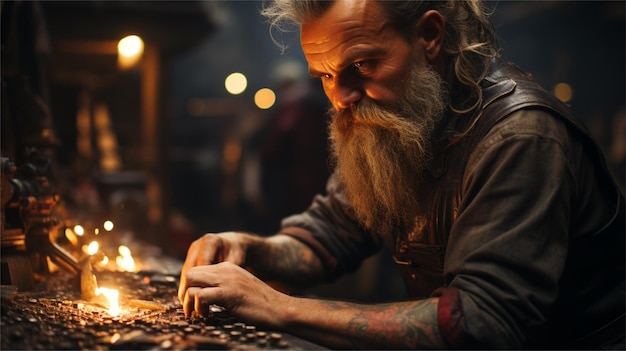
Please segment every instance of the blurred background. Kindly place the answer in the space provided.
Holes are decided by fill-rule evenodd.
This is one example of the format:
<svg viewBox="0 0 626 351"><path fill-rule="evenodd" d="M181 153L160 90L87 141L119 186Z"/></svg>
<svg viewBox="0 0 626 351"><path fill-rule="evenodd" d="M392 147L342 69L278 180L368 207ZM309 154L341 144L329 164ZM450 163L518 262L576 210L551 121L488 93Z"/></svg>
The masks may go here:
<svg viewBox="0 0 626 351"><path fill-rule="evenodd" d="M266 22L259 14L261 1L1 1L2 28L2 156L17 159L24 145L42 145L52 150L52 181L61 198L60 210L70 217L98 220L110 219L140 240L159 246L165 254L183 259L189 244L203 233L236 230L270 234L279 228L280 218L306 209L313 195L322 191L329 172L326 133L326 102L318 84L306 79L306 64L300 50L297 33L288 33L276 38L289 46L284 53L272 42ZM497 29L504 58L517 63L562 100L570 103L603 148L619 182L624 183L625 17L624 1L499 1L492 17ZM379 255L365 262L364 273L353 275L316 293L342 296L348 290L351 296L367 300L401 298L403 290L389 260Z"/></svg>

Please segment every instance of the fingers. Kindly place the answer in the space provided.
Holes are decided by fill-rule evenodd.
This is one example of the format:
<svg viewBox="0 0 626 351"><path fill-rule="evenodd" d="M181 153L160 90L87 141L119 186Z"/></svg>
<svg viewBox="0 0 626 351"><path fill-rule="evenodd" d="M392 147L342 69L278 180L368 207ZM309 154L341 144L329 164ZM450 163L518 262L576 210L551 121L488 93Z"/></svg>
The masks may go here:
<svg viewBox="0 0 626 351"><path fill-rule="evenodd" d="M198 244L194 241L188 250L187 256L181 270L181 275L180 275L178 295L180 301L183 302L184 295L185 291L183 288L186 284L186 273L190 268L194 266L193 262L197 261L197 256L198 254L197 249L193 248Z"/></svg>
<svg viewBox="0 0 626 351"><path fill-rule="evenodd" d="M191 289L186 289L185 288L183 297L181 300L185 317L189 317L191 313L189 312L192 310L193 306L193 302L194 296L191 294L195 292L195 291ZM198 288L193 288L196 289L200 289Z"/></svg>
<svg viewBox="0 0 626 351"><path fill-rule="evenodd" d="M209 315L211 302L209 301L213 301L212 294L213 296L213 290L218 289L214 287L206 287L202 288L198 287L191 287L187 289L185 294L183 306L184 313L187 318L189 318L194 310L199 316L205 317Z"/></svg>
<svg viewBox="0 0 626 351"><path fill-rule="evenodd" d="M185 290L183 288L186 284L186 272L191 268L195 266L213 264L221 261L223 256L224 244L223 240L216 235L212 234L205 234L205 235L192 243L188 249L187 256L183 264L181 272L178 294L179 300L183 302Z"/></svg>
<svg viewBox="0 0 626 351"><path fill-rule="evenodd" d="M179 288L179 298L181 298L182 303L184 298L187 290L192 287L203 287L214 286L217 284L215 275L211 273L213 266L197 266L191 268L184 276L184 281L181 281Z"/></svg>
<svg viewBox="0 0 626 351"><path fill-rule="evenodd" d="M280 294L241 266L228 262L223 262L217 264L192 267L186 274L186 283L181 287L182 295L182 303L184 314L188 318L195 312L201 316L207 316L211 313L210 308L213 304L218 305L226 309L231 313L245 320L267 320L260 311L272 311L272 301L276 301Z"/></svg>
<svg viewBox="0 0 626 351"><path fill-rule="evenodd" d="M189 317L194 309L200 316L206 316L209 311L209 304L218 302L215 293L218 288L219 282L219 276L213 272L214 266L198 266L192 268L186 275L187 279L185 285L181 285L182 296L181 300L185 316Z"/></svg>
<svg viewBox="0 0 626 351"><path fill-rule="evenodd" d="M185 292L190 285L187 281L188 279L188 273L193 267L211 265L222 262L229 262L237 265L241 265L245 263L246 250L250 240L250 236L235 232L225 232L216 234L206 234L191 244L181 270L180 283L178 291L179 300L183 303L185 296Z"/></svg>

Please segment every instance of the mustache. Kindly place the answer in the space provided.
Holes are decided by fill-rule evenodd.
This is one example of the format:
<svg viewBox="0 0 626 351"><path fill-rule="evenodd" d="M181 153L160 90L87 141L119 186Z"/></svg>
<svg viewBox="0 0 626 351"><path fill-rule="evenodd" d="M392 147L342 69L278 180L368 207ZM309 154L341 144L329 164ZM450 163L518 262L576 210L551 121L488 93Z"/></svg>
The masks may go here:
<svg viewBox="0 0 626 351"><path fill-rule="evenodd" d="M371 100L367 99L363 99L347 108L338 111L333 108L329 111L332 122L339 131L347 131L356 124L373 127L379 127L383 129L395 129L394 121L402 118L401 114L391 108L378 104Z"/></svg>

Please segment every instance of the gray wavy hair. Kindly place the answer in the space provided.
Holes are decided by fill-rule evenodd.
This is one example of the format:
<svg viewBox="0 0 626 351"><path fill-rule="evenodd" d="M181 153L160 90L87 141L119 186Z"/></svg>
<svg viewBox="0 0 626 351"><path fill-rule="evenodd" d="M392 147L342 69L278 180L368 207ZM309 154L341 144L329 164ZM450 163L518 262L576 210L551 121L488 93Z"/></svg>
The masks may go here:
<svg viewBox="0 0 626 351"><path fill-rule="evenodd" d="M499 55L495 30L489 18L492 12L481 0L413 1L391 1L383 0L379 2L398 32L404 35L408 35L410 26L417 22L424 13L429 10L436 10L444 16L446 23L443 51L450 74L454 74L455 80L459 85L455 89L461 89L464 93L454 95L466 97L461 101L456 101L454 106L450 106L452 110L460 113L469 112L482 104L482 95L479 83L487 74L491 61ZM334 1L320 0L275 0L265 4L261 12L268 20L270 25L270 34L276 44L284 50L284 46L276 38L274 33L296 30L302 22L317 18L330 8Z"/></svg>

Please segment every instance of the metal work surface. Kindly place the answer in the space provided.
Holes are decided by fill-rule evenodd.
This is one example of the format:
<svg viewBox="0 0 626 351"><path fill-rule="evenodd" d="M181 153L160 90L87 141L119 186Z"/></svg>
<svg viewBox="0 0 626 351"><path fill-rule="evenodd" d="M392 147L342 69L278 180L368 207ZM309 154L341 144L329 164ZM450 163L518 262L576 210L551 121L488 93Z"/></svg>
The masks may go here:
<svg viewBox="0 0 626 351"><path fill-rule="evenodd" d="M210 349L231 350L251 350L284 349L288 350L323 349L321 347L290 335L263 329L239 322L219 306L211 306L212 316L186 318L176 296L178 282L176 277L161 274L120 272L103 272L97 279L102 286L115 286L119 293L119 313L112 314L108 302L97 298L85 300L80 293L81 285L76 276L58 272L43 280L38 280L34 291L20 292L13 286L2 285L1 328L2 332L0 348L4 350L202 350Z"/></svg>

